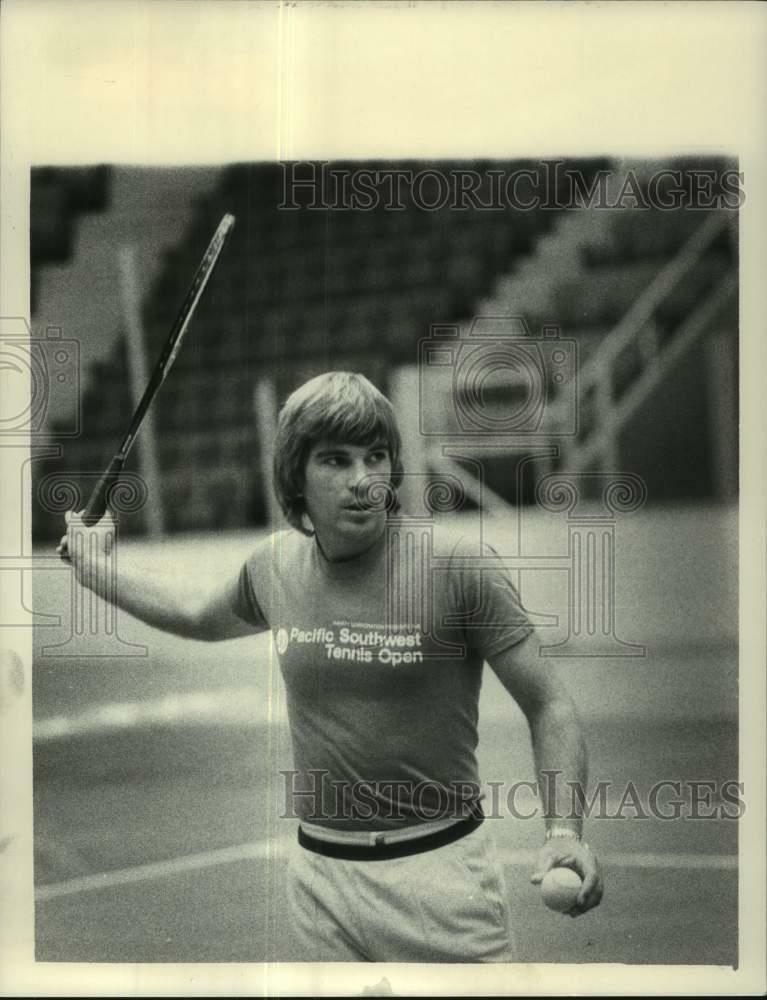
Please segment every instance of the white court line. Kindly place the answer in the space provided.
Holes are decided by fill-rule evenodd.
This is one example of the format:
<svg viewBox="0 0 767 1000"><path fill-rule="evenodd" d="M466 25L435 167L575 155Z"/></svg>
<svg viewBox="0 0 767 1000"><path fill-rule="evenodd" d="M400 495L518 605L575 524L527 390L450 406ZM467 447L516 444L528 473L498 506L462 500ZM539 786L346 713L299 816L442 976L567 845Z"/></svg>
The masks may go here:
<svg viewBox="0 0 767 1000"><path fill-rule="evenodd" d="M625 853L600 853L600 861L605 868L665 869L669 870L682 869L711 870L738 870L738 856L726 854L662 853Z"/></svg>
<svg viewBox="0 0 767 1000"><path fill-rule="evenodd" d="M268 707L263 694L253 687L233 688L228 687L212 691L204 690L173 692L158 698L141 701L99 703L74 714L47 717L33 722L33 741L38 744L52 740L89 737L130 730L141 726L206 724L253 725L267 721Z"/></svg>
<svg viewBox="0 0 767 1000"><path fill-rule="evenodd" d="M263 840L170 859L163 861L93 875L77 877L63 882L40 886L36 889L35 900L41 902L63 896L132 884L246 860L257 860L284 855L294 839L282 837L274 840ZM737 870L738 855L675 853L635 853L609 853L600 856L604 868L620 868L677 870L682 869L705 870ZM499 850L502 863L511 866L532 866L537 858L537 850Z"/></svg>
<svg viewBox="0 0 767 1000"><path fill-rule="evenodd" d="M63 882L40 886L35 891L35 901L43 901L61 896L132 884L191 871L204 869L251 859L261 859L283 853L288 841L284 839L272 841L265 840L173 858L167 860L86 876L80 876Z"/></svg>

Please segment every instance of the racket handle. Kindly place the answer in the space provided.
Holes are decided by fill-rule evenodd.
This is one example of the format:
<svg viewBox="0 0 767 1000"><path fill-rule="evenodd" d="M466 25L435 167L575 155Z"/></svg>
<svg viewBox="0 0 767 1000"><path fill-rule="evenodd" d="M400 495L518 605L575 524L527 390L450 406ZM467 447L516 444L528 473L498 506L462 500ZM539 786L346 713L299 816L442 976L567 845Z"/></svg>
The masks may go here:
<svg viewBox="0 0 767 1000"><path fill-rule="evenodd" d="M118 454L112 460L94 489L82 516L83 523L87 526L95 525L105 514L107 507L110 493L122 473L125 461L124 457Z"/></svg>

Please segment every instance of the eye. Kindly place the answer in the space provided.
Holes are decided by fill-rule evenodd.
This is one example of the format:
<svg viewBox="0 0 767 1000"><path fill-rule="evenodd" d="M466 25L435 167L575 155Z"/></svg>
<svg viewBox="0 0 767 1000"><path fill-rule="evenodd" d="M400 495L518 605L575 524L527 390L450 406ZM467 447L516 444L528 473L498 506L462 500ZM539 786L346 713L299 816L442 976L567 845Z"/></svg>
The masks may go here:
<svg viewBox="0 0 767 1000"><path fill-rule="evenodd" d="M388 453L385 449L382 449L371 452L369 456L369 461L374 464L380 464L384 462L388 459Z"/></svg>

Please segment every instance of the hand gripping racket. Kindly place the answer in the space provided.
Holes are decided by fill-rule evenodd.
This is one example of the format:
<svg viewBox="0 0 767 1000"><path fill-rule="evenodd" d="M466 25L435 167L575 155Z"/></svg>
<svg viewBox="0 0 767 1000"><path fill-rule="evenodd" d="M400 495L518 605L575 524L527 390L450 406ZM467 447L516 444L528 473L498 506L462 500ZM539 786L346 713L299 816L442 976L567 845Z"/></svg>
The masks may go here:
<svg viewBox="0 0 767 1000"><path fill-rule="evenodd" d="M121 474L126 460L148 409L174 362L189 324L222 251L225 242L235 223L235 216L225 213L215 232L198 267L189 290L171 329L162 351L120 446L92 493L82 516L83 523L88 526L96 524L106 512L110 494Z"/></svg>

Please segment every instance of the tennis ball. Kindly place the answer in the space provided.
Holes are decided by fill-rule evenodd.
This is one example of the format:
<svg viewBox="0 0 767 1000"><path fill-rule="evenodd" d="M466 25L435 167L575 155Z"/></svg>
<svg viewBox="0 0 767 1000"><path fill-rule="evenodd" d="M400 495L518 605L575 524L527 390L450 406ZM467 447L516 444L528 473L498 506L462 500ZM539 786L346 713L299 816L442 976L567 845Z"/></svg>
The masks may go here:
<svg viewBox="0 0 767 1000"><path fill-rule="evenodd" d="M541 883L541 890L543 901L549 909L559 912L567 912L575 905L582 883L580 876L573 869L565 867L554 867L546 873Z"/></svg>

